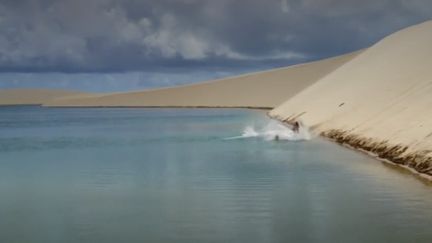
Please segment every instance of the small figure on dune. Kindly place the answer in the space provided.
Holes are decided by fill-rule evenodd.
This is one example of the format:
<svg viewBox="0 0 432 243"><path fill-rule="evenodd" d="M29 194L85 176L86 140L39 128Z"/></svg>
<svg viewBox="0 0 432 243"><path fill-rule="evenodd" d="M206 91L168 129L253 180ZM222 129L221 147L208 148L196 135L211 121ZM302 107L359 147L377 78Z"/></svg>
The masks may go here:
<svg viewBox="0 0 432 243"><path fill-rule="evenodd" d="M276 135L274 139L275 141L279 141L279 135Z"/></svg>

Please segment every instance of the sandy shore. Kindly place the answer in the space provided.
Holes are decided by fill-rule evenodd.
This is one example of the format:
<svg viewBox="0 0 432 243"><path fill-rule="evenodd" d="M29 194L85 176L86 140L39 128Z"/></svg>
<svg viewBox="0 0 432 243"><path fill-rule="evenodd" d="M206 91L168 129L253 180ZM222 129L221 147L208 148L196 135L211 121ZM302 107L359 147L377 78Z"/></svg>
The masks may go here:
<svg viewBox="0 0 432 243"><path fill-rule="evenodd" d="M39 105L52 100L63 97L78 97L85 96L87 93L75 91L60 90L40 89L6 89L4 90L0 90L0 105Z"/></svg>
<svg viewBox="0 0 432 243"><path fill-rule="evenodd" d="M83 98L65 98L53 100L43 104L49 106L114 107L233 107L256 108L272 108L282 103L289 98L310 85L356 56L360 52L356 52L345 55L320 61L298 65L262 72L243 75L235 77L189 85L151 90L130 92L91 96Z"/></svg>
<svg viewBox="0 0 432 243"><path fill-rule="evenodd" d="M343 144L347 144L354 148L365 150L381 158L412 168L421 173L432 175L432 47L432 21L408 28L389 36L363 52L358 56L299 93L280 106L270 112L270 116L289 122L296 119L313 128L315 132Z"/></svg>

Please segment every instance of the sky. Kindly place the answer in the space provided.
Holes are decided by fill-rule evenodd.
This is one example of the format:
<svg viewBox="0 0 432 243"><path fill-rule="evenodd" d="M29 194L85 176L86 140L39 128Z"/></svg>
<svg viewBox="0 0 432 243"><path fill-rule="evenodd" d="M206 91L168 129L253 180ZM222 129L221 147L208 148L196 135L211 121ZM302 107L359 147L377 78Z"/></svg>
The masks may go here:
<svg viewBox="0 0 432 243"><path fill-rule="evenodd" d="M184 84L284 66L335 56L367 47L399 29L428 20L432 18L432 1L427 0L211 0L0 0L0 88L52 88L104 92L133 90Z"/></svg>

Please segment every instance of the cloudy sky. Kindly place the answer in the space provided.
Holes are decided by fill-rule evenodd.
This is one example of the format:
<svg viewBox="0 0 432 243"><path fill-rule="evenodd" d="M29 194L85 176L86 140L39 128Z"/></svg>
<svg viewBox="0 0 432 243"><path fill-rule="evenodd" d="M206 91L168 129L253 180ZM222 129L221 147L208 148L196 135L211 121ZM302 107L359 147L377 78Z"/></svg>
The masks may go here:
<svg viewBox="0 0 432 243"><path fill-rule="evenodd" d="M30 87L78 89L92 91L130 90L193 82L288 65L337 55L366 47L397 30L432 18L432 1L427 0L212 0L0 0L0 88Z"/></svg>

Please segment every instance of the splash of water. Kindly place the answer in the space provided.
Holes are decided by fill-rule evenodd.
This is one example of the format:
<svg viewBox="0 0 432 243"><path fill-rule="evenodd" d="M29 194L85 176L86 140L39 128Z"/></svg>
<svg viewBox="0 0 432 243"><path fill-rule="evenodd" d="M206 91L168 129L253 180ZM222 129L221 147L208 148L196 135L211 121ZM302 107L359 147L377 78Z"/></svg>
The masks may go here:
<svg viewBox="0 0 432 243"><path fill-rule="evenodd" d="M265 125L261 127L257 127L249 125L245 127L241 136L238 136L226 138L226 140L240 139L253 138L261 138L267 141L274 140L284 140L295 141L308 140L312 137L307 127L300 126L298 132L293 131L293 130L281 123L274 120L271 120Z"/></svg>

